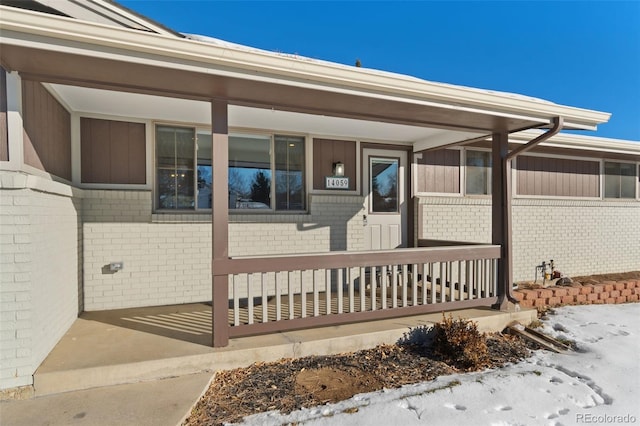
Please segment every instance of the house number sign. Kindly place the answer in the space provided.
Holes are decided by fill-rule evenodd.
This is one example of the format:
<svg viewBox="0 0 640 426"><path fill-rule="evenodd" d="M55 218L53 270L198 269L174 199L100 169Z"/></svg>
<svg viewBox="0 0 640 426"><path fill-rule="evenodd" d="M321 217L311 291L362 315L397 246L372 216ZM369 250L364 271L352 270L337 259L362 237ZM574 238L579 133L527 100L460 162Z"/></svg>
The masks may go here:
<svg viewBox="0 0 640 426"><path fill-rule="evenodd" d="M349 177L341 177L325 176L325 189L349 189Z"/></svg>

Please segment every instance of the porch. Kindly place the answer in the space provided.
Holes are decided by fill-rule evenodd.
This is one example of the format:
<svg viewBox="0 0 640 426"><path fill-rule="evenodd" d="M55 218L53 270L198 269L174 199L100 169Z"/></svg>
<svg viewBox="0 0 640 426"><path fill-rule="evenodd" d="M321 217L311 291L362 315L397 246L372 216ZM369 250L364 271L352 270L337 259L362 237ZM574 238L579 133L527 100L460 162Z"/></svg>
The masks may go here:
<svg viewBox="0 0 640 426"><path fill-rule="evenodd" d="M442 312L293 331L271 333L255 336L230 339L227 347L211 348L211 306L207 304L180 305L114 310L81 314L34 374L35 395L40 396L76 390L178 376L206 371L216 371L246 366L252 363L273 361L283 358L333 354L362 349L381 344L394 344L411 328L432 324L442 319ZM482 331L498 331L514 320L527 323L536 318L536 310L523 310L515 312L503 312L480 307L450 311L454 318L461 317L476 321Z"/></svg>

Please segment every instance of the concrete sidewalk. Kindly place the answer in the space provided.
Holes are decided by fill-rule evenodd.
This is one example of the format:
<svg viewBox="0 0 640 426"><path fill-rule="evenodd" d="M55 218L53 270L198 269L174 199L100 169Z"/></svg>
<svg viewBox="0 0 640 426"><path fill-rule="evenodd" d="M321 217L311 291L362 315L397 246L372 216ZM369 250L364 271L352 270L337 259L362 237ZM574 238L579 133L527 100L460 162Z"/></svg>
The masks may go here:
<svg viewBox="0 0 640 426"><path fill-rule="evenodd" d="M5 426L54 426L59 425L116 426L175 426L189 411L203 393L214 373L208 372L167 379L113 386L49 395L28 400L8 401L0 402L0 425Z"/></svg>

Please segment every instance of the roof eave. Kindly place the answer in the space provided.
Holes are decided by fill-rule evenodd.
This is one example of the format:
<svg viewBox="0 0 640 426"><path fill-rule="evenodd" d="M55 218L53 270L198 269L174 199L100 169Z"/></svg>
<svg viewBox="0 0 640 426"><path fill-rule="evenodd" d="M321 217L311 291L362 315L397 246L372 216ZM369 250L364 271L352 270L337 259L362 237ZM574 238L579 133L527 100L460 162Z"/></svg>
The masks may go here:
<svg viewBox="0 0 640 426"><path fill-rule="evenodd" d="M565 133L559 133L540 145L544 146L578 150L605 152L636 156L640 156L640 141L631 141L615 139ZM517 143L525 143L542 133L536 130L527 130L520 132L514 133L510 135L510 141Z"/></svg>
<svg viewBox="0 0 640 426"><path fill-rule="evenodd" d="M376 97L399 97L406 101L435 103L452 108L480 110L498 115L523 116L534 119L542 125L548 124L554 116L562 116L565 120L565 128L574 129L594 130L598 124L608 121L610 114L596 111L548 103L465 87L440 84L399 75L390 76L359 68L324 62L320 63L266 52L257 52L218 46L192 40L180 39L173 36L143 32L80 21L68 18L49 16L28 11L0 6L2 17L0 30L45 37L62 45L66 43L81 44L98 47L97 51L109 48L125 52L133 57L152 55L168 62L187 62L191 64L198 64L212 72L212 68L233 69L244 74L244 78L255 79L265 75L275 76L290 84L304 82L327 89L344 89Z"/></svg>

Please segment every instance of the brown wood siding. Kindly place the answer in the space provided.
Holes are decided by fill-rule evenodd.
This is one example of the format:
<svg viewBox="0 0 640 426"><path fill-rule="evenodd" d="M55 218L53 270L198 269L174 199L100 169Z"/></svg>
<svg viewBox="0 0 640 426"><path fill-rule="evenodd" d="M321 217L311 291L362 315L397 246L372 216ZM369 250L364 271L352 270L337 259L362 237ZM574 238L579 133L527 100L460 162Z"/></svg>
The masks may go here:
<svg viewBox="0 0 640 426"><path fill-rule="evenodd" d="M9 161L8 138L7 111L7 98L6 71L0 66L0 161Z"/></svg>
<svg viewBox="0 0 640 426"><path fill-rule="evenodd" d="M146 137L144 124L89 118L81 118L81 182L87 183L126 184L146 184Z"/></svg>
<svg viewBox="0 0 640 426"><path fill-rule="evenodd" d="M345 176L349 178L349 190L356 190L356 141L351 141L324 139L319 139L315 138L313 142L313 189L325 189L324 177L333 175L333 162L342 162L345 166Z"/></svg>
<svg viewBox="0 0 640 426"><path fill-rule="evenodd" d="M70 115L66 110L39 82L23 80L22 84L24 135L24 163L65 179L71 180L71 140Z"/></svg>
<svg viewBox="0 0 640 426"><path fill-rule="evenodd" d="M577 197L600 197L600 162L591 161L530 156L518 156L516 161L517 177L517 195Z"/></svg>
<svg viewBox="0 0 640 426"><path fill-rule="evenodd" d="M460 193L460 150L442 149L440 150L426 151L422 151L422 158L417 160L418 167L417 178L417 192L452 193Z"/></svg>

